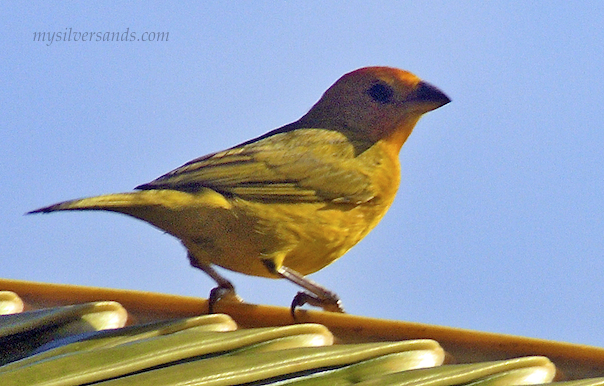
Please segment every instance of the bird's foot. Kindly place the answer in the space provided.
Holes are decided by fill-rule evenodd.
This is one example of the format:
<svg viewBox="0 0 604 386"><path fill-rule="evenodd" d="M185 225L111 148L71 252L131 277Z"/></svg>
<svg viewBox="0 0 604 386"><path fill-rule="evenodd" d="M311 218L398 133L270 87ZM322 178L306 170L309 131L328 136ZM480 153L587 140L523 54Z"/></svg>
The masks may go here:
<svg viewBox="0 0 604 386"><path fill-rule="evenodd" d="M229 284L230 285L220 285L212 289L209 296L208 303L208 313L210 314L214 313L215 306L218 301L237 302L242 303L243 299L237 295L233 286Z"/></svg>
<svg viewBox="0 0 604 386"><path fill-rule="evenodd" d="M296 320L295 312L296 308L306 304L322 308L326 311L343 313L345 312L340 299L335 293L328 290L317 283L305 277L293 269L283 266L276 268L274 264L271 260L264 260L264 264L270 271L280 276L305 289L308 292L298 292L292 301L290 309L293 319Z"/></svg>
<svg viewBox="0 0 604 386"><path fill-rule="evenodd" d="M321 307L324 311L334 312L345 313L342 302L336 294L331 292L325 292L323 297L319 297L315 295L311 294L307 292L298 292L294 298L291 304L290 310L293 318L296 319L295 311L297 307L300 307L306 304L317 307Z"/></svg>

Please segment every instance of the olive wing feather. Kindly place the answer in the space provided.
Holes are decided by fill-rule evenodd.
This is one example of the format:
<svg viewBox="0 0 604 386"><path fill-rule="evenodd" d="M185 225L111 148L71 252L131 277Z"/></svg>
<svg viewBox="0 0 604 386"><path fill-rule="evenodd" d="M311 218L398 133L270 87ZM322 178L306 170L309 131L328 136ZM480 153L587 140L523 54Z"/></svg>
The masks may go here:
<svg viewBox="0 0 604 386"><path fill-rule="evenodd" d="M370 174L358 159L354 146L347 137L336 131L321 129L302 129L276 133L269 136L261 136L258 140L246 142L227 150L215 153L195 159L149 183L138 186L137 189L169 189L192 192L205 188L210 188L228 196L267 202L327 202L360 203L368 201L375 196Z"/></svg>

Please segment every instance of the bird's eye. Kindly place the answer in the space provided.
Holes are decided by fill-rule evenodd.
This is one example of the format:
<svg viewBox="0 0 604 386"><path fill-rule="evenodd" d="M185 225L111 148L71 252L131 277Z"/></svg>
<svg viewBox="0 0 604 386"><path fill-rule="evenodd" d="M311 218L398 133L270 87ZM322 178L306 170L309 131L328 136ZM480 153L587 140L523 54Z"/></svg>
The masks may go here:
<svg viewBox="0 0 604 386"><path fill-rule="evenodd" d="M382 104L384 104L392 102L392 97L394 93L391 87L382 83L377 83L372 86L366 93L376 101Z"/></svg>

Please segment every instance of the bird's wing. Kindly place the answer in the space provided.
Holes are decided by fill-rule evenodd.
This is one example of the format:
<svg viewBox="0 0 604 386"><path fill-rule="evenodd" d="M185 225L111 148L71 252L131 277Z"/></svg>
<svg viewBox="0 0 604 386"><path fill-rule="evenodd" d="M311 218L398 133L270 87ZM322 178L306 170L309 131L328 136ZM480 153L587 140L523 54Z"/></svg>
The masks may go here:
<svg viewBox="0 0 604 386"><path fill-rule="evenodd" d="M170 189L191 192L195 192L203 188L210 188L228 196L263 202L325 202L360 203L368 201L376 195L371 182L371 171L358 160L354 146L348 138L337 131L321 129L300 129L276 133L269 136L263 136L230 149L193 160L149 183L138 186L137 189Z"/></svg>

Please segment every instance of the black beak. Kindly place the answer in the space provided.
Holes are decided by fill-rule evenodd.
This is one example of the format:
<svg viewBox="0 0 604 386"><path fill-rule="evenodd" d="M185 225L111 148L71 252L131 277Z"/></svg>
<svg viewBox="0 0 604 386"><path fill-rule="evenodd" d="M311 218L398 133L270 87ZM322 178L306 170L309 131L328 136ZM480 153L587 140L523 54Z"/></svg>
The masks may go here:
<svg viewBox="0 0 604 386"><path fill-rule="evenodd" d="M417 85L415 90L409 95L408 100L413 101L422 102L433 106L433 110L449 103L451 100L449 97L436 87L426 82L422 81Z"/></svg>

